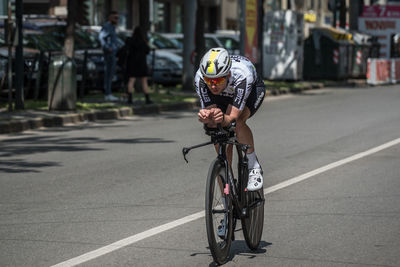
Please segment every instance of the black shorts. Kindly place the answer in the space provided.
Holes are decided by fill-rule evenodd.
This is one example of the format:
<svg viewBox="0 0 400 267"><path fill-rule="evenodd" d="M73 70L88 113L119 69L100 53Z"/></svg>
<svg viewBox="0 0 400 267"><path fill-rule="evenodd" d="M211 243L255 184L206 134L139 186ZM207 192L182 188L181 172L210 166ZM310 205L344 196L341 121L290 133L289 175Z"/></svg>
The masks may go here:
<svg viewBox="0 0 400 267"><path fill-rule="evenodd" d="M265 85L263 81L260 77L258 77L256 82L253 87L247 99L246 103L246 107L248 107L250 111L251 112L250 117L254 115L261 105L264 99L265 95L266 89Z"/></svg>
<svg viewBox="0 0 400 267"><path fill-rule="evenodd" d="M250 112L250 117L253 116L261 105L264 99L265 95L266 89L265 85L263 81L260 77L258 77L252 88L252 89L246 101L246 102L245 106L249 108ZM211 102L216 103L217 107L220 108L225 114L229 104L232 105L233 103L233 99L229 97L217 95L210 95L211 101Z"/></svg>

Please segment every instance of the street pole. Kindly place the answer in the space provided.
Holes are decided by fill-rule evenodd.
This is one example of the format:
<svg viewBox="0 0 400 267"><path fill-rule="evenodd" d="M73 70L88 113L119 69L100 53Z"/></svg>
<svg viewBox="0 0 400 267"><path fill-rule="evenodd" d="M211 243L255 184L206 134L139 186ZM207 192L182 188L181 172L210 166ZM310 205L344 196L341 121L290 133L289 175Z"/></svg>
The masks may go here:
<svg viewBox="0 0 400 267"><path fill-rule="evenodd" d="M358 0L354 1L350 1L349 7L350 9L349 14L350 12L350 30L354 30L357 31L358 29L358 19L361 13L362 7L362 1Z"/></svg>
<svg viewBox="0 0 400 267"><path fill-rule="evenodd" d="M246 1L244 0L239 0L239 4L240 16L239 14L240 20L240 54L243 55L245 54L245 33L246 29L245 24L245 15Z"/></svg>
<svg viewBox="0 0 400 267"><path fill-rule="evenodd" d="M155 31L154 18L154 4L153 0L149 0L149 19L150 27L150 31L153 32Z"/></svg>
<svg viewBox="0 0 400 267"><path fill-rule="evenodd" d="M23 8L23 0L16 0L16 20L18 39L17 37L18 42L16 48L16 84L15 88L16 92L15 97L15 108L18 110L24 109L24 68L23 45L23 24L22 20Z"/></svg>
<svg viewBox="0 0 400 267"><path fill-rule="evenodd" d="M11 1L8 1L8 18L6 22L6 34L8 49L8 72L7 70L8 76L8 88L9 86L8 93L8 110L10 113L13 109L12 96L13 83L12 78L12 69L13 61L12 52L13 54L12 47L13 43L12 36L12 14Z"/></svg>
<svg viewBox="0 0 400 267"><path fill-rule="evenodd" d="M188 91L193 91L193 84L194 78L195 68L192 56L194 52L195 47L194 42L195 31L196 17L197 1L193 0L184 0L184 22L183 26L184 34L183 60L183 71L182 80L183 90Z"/></svg>
<svg viewBox="0 0 400 267"><path fill-rule="evenodd" d="M262 0L258 0L258 25L257 29L258 33L258 46L259 64L257 70L257 71L261 78L263 74L264 61L263 63L263 54L264 48L263 50L263 45L264 37L263 39L264 25L264 15L263 2Z"/></svg>
<svg viewBox="0 0 400 267"><path fill-rule="evenodd" d="M337 6L336 2L338 1L334 0L334 5L332 6L333 10L333 18L332 27L336 28L337 14Z"/></svg>
<svg viewBox="0 0 400 267"><path fill-rule="evenodd" d="M195 45L195 54L196 54L194 62L195 69L200 65L200 61L202 57L205 52L204 27L204 15L205 7L204 3L201 2L201 0L197 0L196 24L195 27L195 37L194 39L196 40Z"/></svg>
<svg viewBox="0 0 400 267"><path fill-rule="evenodd" d="M339 15L339 22L340 28L345 29L346 27L346 12L347 14L346 0L340 0L340 4L339 9L340 10Z"/></svg>

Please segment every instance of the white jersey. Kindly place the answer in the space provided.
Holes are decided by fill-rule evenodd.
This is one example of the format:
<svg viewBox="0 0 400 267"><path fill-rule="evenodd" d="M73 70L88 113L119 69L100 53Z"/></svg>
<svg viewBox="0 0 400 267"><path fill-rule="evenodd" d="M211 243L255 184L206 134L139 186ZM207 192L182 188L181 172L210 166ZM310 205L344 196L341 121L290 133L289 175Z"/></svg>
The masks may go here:
<svg viewBox="0 0 400 267"><path fill-rule="evenodd" d="M240 110L244 109L247 99L257 80L257 75L256 70L252 62L245 57L236 55L230 56L232 63L230 71L231 75L228 82L228 86L217 96L211 93L203 79L200 69L196 72L195 79L195 85L197 94L199 95L201 106L203 108L207 107L213 104L218 104L222 102L231 104Z"/></svg>

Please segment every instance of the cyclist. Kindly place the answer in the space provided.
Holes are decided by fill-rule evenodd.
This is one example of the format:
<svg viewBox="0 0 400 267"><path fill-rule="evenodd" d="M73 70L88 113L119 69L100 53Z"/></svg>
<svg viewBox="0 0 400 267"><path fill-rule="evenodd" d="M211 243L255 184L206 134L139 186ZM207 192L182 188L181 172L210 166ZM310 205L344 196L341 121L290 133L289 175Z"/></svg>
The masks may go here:
<svg viewBox="0 0 400 267"><path fill-rule="evenodd" d="M201 103L201 108L198 114L199 121L205 124L209 127L215 127L219 122L223 126L229 125L232 121L236 121L236 134L238 142L252 146L247 152L249 174L247 190L252 191L259 190L263 185L262 169L258 161L254 148L254 142L252 132L246 123L249 118L254 115L262 103L265 95L265 86L262 79L258 77L254 66L246 57L235 55L230 56L226 48L211 48L201 59L199 70L195 74L195 87ZM228 159L232 162L232 146L229 146L227 153Z"/></svg>

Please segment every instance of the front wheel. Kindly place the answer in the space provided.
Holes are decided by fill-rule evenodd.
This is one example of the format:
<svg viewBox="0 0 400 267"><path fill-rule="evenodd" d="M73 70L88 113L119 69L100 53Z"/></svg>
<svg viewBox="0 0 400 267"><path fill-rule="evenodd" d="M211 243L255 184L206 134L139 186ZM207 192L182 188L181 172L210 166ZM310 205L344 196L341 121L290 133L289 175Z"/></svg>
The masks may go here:
<svg viewBox="0 0 400 267"><path fill-rule="evenodd" d="M227 178L225 172L225 166L220 160L216 159L211 165L209 171L207 181L205 201L206 210L206 224L209 247L214 260L218 264L224 264L227 260L229 255L232 239L233 228L232 203L230 195L226 195L223 190L225 185L227 182ZM225 219L225 231L221 231L225 234L222 235L218 228Z"/></svg>

